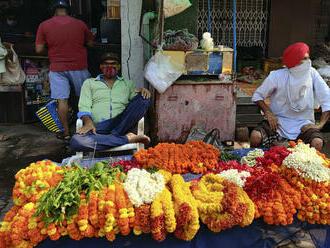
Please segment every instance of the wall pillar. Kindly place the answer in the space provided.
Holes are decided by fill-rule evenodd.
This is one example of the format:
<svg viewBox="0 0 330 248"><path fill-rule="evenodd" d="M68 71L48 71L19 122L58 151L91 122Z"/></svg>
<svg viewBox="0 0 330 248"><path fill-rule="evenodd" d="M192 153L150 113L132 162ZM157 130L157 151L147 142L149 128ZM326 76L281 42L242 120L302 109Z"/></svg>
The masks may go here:
<svg viewBox="0 0 330 248"><path fill-rule="evenodd" d="M144 87L144 80L143 71L144 67L143 50L143 45L142 40L139 35L140 18L142 5L142 0L121 0L121 36L122 34L121 43L122 73L124 77L131 80L135 83L137 88L141 88Z"/></svg>

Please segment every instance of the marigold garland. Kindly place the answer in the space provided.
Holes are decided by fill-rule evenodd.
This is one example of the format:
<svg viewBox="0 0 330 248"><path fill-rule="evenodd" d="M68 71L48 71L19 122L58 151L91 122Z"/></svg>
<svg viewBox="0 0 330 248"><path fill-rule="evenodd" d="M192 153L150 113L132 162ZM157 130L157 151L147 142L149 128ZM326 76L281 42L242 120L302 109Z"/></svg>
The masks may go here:
<svg viewBox="0 0 330 248"><path fill-rule="evenodd" d="M32 163L26 168L19 171L15 176L15 180L16 180L12 196L13 200L16 205L20 206L27 202L32 202L36 203L41 197L43 193L48 191L51 188L55 186L58 182L62 180L62 175L64 172L63 168L50 161L39 161L35 163Z"/></svg>
<svg viewBox="0 0 330 248"><path fill-rule="evenodd" d="M251 224L254 218L254 204L245 192L238 186L216 175L211 174L207 174L198 182L191 182L191 188L193 195L196 199L199 213L202 222L206 224L211 231L218 232L232 227L235 225L245 226Z"/></svg>
<svg viewBox="0 0 330 248"><path fill-rule="evenodd" d="M175 236L180 239L188 241L192 239L196 234L199 228L199 218L197 206L197 203L191 192L189 188L189 183L184 182L182 176L178 174L174 174L169 183L171 188L174 204L175 215L177 222L176 230L174 232Z"/></svg>
<svg viewBox="0 0 330 248"><path fill-rule="evenodd" d="M211 145L207 144L202 141L191 141L186 144L162 143L158 144L155 148L150 148L147 150L142 149L134 155L138 163L142 164L143 168L151 168L156 167L161 168L174 174L176 173L181 174L191 172L197 174L205 172L214 168L217 163L218 158L220 154L218 149Z"/></svg>

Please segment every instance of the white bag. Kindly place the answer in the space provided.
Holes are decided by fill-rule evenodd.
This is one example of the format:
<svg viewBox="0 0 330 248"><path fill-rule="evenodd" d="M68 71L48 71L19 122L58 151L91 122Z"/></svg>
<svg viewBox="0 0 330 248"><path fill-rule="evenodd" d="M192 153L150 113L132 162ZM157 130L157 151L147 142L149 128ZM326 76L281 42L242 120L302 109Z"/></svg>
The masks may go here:
<svg viewBox="0 0 330 248"><path fill-rule="evenodd" d="M3 44L2 46L1 40L0 38L0 74L5 72L6 71L5 64L5 59L7 55L7 50ZM0 78L1 80L1 76Z"/></svg>
<svg viewBox="0 0 330 248"><path fill-rule="evenodd" d="M144 74L145 77L160 94L164 93L168 87L170 87L174 81L175 81L182 75L185 67L181 65L170 60L170 56L164 55L161 51L157 51L155 55L149 60L145 67Z"/></svg>
<svg viewBox="0 0 330 248"><path fill-rule="evenodd" d="M26 76L21 66L17 55L13 48L13 45L11 45L10 48L12 52L13 56L12 61L11 59L7 57L6 62L6 72L4 73L1 81L4 83L9 84L23 84L25 81Z"/></svg>
<svg viewBox="0 0 330 248"><path fill-rule="evenodd" d="M180 13L186 9L191 6L191 4L189 0L164 0L164 12L165 18L173 16Z"/></svg>

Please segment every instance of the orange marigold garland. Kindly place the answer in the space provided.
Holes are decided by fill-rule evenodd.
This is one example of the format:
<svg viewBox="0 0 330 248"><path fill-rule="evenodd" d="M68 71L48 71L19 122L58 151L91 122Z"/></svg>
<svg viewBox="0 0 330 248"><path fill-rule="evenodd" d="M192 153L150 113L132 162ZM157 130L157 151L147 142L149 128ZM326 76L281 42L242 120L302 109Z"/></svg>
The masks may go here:
<svg viewBox="0 0 330 248"><path fill-rule="evenodd" d="M190 172L198 174L205 172L214 168L217 163L220 154L218 149L211 145L207 144L202 141L191 141L186 144L162 143L158 144L155 148L150 148L147 150L142 149L134 155L138 163L142 164L143 168L151 168L156 167L161 168L174 174L176 173L181 174Z"/></svg>
<svg viewBox="0 0 330 248"><path fill-rule="evenodd" d="M19 171L15 176L15 180L16 180L12 195L14 203L19 206L20 206L27 202L32 202L36 203L41 197L43 193L48 191L50 188L54 187L57 183L63 179L62 175L64 172L63 168L50 161L39 161L35 163L32 163L26 168Z"/></svg>

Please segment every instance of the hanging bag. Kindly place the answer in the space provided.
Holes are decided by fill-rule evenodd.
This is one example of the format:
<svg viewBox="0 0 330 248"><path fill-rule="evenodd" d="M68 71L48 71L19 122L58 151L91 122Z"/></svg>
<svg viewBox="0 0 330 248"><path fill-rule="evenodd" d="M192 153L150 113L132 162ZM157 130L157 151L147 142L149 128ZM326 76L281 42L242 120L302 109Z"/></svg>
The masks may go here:
<svg viewBox="0 0 330 248"><path fill-rule="evenodd" d="M10 48L12 54L12 58L9 58L7 55L6 62L6 71L3 75L2 80L3 83L10 84L22 84L25 82L26 76L20 64L20 62L16 53L13 48L13 46L11 43Z"/></svg>

